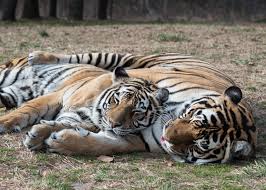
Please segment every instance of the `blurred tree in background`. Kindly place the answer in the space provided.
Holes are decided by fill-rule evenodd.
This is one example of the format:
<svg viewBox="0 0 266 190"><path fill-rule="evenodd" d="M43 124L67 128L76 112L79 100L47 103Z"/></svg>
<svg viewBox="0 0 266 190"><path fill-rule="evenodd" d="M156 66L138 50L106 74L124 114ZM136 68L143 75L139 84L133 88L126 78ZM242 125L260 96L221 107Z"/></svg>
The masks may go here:
<svg viewBox="0 0 266 190"><path fill-rule="evenodd" d="M172 21L209 20L232 21L236 20L247 21L264 21L266 18L266 0L0 0L0 20L17 20L25 18L41 18L45 19L50 18L55 18L69 20L96 20L141 21Z"/></svg>

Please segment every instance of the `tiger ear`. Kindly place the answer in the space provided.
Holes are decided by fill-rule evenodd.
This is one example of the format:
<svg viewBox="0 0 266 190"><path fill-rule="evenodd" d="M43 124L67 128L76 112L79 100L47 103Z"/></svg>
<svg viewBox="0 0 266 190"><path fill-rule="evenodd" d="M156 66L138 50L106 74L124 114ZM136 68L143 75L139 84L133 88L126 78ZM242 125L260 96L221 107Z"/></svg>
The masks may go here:
<svg viewBox="0 0 266 190"><path fill-rule="evenodd" d="M242 98L242 93L241 89L235 86L230 86L232 87L227 88L224 93L225 96L229 97L229 98L233 103L237 105L241 100Z"/></svg>
<svg viewBox="0 0 266 190"><path fill-rule="evenodd" d="M169 97L169 91L165 88L161 88L157 90L155 96L157 100L161 103L163 103L167 101Z"/></svg>
<svg viewBox="0 0 266 190"><path fill-rule="evenodd" d="M113 76L112 79L113 77L113 82L118 82L122 80L128 79L129 77L129 76L124 68L120 67L116 67L113 72Z"/></svg>

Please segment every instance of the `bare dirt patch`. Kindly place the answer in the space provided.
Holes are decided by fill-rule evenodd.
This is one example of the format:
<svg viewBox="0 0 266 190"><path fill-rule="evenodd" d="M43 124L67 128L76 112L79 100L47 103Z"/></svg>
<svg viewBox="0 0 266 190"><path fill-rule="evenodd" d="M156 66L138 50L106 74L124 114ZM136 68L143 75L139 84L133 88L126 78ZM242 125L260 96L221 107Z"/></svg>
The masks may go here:
<svg viewBox="0 0 266 190"><path fill-rule="evenodd" d="M227 25L223 24L111 24L106 25L77 23L72 24L38 23L27 22L25 23L0 23L0 62L4 62L11 58L27 54L31 51L36 50L70 53L93 52L112 52L142 54L165 52L178 52L191 55L214 64L223 72L227 73L243 89L245 97L249 100L253 108L257 125L259 129L259 142L257 158L258 163L253 163L248 167L246 162L240 164L222 165L195 166L183 164L169 164L170 158L166 155L141 154L119 155L114 157L114 163L104 163L93 158L83 157L69 157L51 154L40 153L36 154L26 151L21 143L24 134L7 134L0 137L0 189L75 189L87 187L91 189L228 189L265 189L266 176L265 171L266 164L260 160L265 160L266 152L266 24Z"/></svg>

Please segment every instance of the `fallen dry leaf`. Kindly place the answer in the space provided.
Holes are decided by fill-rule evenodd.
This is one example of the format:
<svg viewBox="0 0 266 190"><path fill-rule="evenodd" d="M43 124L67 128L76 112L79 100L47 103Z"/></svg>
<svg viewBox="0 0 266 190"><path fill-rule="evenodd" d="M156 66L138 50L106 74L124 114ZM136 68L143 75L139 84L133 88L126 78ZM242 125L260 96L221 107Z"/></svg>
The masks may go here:
<svg viewBox="0 0 266 190"><path fill-rule="evenodd" d="M51 172L49 170L45 170L41 172L40 171L41 176L45 177Z"/></svg>
<svg viewBox="0 0 266 190"><path fill-rule="evenodd" d="M175 164L171 161L168 161L167 164L167 166L171 167Z"/></svg>
<svg viewBox="0 0 266 190"><path fill-rule="evenodd" d="M97 160L98 160L109 163L114 161L114 157L107 156L103 155L102 155L98 157L97 156Z"/></svg>

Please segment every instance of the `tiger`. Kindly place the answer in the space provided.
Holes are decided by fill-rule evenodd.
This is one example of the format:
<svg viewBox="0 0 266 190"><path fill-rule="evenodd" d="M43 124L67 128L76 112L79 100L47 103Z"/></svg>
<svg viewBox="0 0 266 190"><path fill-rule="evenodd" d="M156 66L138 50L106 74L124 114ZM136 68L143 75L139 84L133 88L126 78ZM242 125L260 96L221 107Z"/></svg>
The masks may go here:
<svg viewBox="0 0 266 190"><path fill-rule="evenodd" d="M208 163L224 163L236 158L249 158L255 155L257 133L251 109L242 97L242 92L230 78L206 62L195 59L189 56L183 56L175 53L171 53L143 56L139 55L106 53L91 53L68 55L43 52L32 52L27 59L29 67L41 66L53 67L59 64L63 68L74 65L78 67L92 66L96 69L102 69L102 72L113 71L118 67L128 70L122 72L131 77L150 81L167 94L167 99L164 103L163 111L153 124L135 133L122 124L121 129L126 135L116 134L114 130L107 130L103 128L96 133L83 128L65 128L56 129L48 125L50 121L34 126L26 136L24 143L27 147L27 141L34 141L39 131L45 130L47 134L42 140L49 151L66 154L88 154L92 155L111 154L138 151L165 152L169 154L177 161L199 164ZM43 106L40 102L47 104L57 101L58 93L69 94L67 85L29 102L16 110L23 110L27 113L31 113L30 108L25 109L27 105L34 103L40 105L36 110ZM92 80L92 88L81 87L83 93L79 95L72 92L72 97L77 100L88 99L85 92L89 89L95 89L111 80L110 73L103 73L97 80L102 77L106 79L98 83ZM120 123L120 116L113 112L117 120L115 123ZM101 109L108 108L109 101L104 100L105 104ZM49 109L48 115L54 115L48 105ZM72 86L76 85L72 77L69 83L73 82ZM43 98L47 96L51 97L48 101ZM127 112L125 108L126 116L134 110ZM2 121L0 117L0 123L6 123ZM75 82L80 83L81 79ZM108 129L108 125L103 126ZM18 112L11 117L16 116Z"/></svg>

